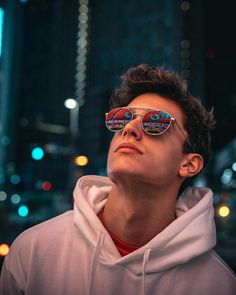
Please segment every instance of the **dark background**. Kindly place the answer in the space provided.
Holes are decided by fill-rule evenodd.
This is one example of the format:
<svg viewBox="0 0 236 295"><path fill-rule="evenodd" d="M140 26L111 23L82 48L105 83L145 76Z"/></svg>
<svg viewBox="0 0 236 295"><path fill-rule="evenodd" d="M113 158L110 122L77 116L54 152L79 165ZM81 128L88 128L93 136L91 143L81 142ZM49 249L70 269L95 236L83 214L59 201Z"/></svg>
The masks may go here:
<svg viewBox="0 0 236 295"><path fill-rule="evenodd" d="M0 243L6 243L10 245L16 236L26 228L59 214L72 207L72 192L76 181L81 175L88 174L106 175L106 155L111 135L104 129L104 114L109 108L109 99L112 91L119 83L119 77L128 67L143 63L147 63L153 66L160 66L177 71L188 81L191 92L202 99L208 109L214 108L217 123L217 127L213 135L213 154L212 159L205 172L196 180L195 185L207 185L213 189L218 241L216 249L235 271L236 269L236 254L234 250L236 245L236 163L236 125L233 121L236 109L236 87L235 72L236 64L234 35L235 21L233 1L221 2L214 1L130 0L125 1L111 0L88 1L84 0L23 0L0 0L0 6L4 11L2 42L2 52L0 58ZM79 104L79 109L71 110L65 108L64 101L68 98L75 98ZM45 153L42 160L34 160L30 154L35 147L41 147ZM77 155L85 155L89 161L87 166L78 166L73 162ZM218 210L221 205L227 205L231 213L225 218L219 216ZM25 204L29 211L25 217L19 216L19 207ZM21 198L19 202L14 201L13 194Z"/></svg>

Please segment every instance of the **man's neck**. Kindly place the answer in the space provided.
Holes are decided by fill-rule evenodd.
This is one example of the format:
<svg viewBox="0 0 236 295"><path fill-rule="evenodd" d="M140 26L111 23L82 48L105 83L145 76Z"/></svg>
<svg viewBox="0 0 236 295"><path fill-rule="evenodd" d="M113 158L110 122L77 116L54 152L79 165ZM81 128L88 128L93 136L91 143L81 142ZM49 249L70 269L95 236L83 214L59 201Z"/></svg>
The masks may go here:
<svg viewBox="0 0 236 295"><path fill-rule="evenodd" d="M177 192L173 192L173 189L164 190L165 193L159 188L148 186L141 186L135 189L128 189L120 185L114 185L110 193L104 210L103 217L104 223L109 230L111 232L124 242L131 244L142 246L153 238L172 222L175 218L175 210L176 196Z"/></svg>

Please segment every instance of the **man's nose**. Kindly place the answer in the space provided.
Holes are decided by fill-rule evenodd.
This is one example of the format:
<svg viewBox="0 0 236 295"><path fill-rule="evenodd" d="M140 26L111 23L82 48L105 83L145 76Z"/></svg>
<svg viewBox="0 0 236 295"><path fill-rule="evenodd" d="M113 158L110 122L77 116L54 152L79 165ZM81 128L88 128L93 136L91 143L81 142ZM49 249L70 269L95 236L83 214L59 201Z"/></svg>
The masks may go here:
<svg viewBox="0 0 236 295"><path fill-rule="evenodd" d="M133 136L136 140L140 140L142 137L143 129L142 131L141 122L141 118L142 117L138 116L137 117L130 121L124 128L122 132L122 136L124 137L131 136L131 137Z"/></svg>

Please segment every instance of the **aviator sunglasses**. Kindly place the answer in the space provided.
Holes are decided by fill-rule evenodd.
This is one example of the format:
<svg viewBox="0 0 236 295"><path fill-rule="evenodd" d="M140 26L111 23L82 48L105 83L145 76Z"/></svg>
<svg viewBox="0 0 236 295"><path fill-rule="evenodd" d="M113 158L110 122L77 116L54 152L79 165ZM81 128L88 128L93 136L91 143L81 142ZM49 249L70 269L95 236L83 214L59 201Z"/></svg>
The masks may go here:
<svg viewBox="0 0 236 295"><path fill-rule="evenodd" d="M169 112L156 109L147 108L141 107L121 107L119 108L114 108L109 112L105 114L105 119L106 127L111 131L116 132L120 131L130 122L134 119L134 115L138 115L142 116L141 126L144 132L149 135L156 136L160 135L164 133L168 130L172 123L175 123L178 128L184 136L192 150L192 146L184 132L177 122L175 118L171 116ZM133 112L137 109L146 111L143 113Z"/></svg>

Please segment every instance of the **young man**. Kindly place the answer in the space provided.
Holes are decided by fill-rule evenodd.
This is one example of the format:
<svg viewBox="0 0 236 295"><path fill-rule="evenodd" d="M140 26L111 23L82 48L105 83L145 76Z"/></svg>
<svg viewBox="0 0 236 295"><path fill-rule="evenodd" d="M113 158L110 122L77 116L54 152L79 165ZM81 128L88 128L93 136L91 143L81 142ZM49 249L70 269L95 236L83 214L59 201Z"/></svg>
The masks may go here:
<svg viewBox="0 0 236 295"><path fill-rule="evenodd" d="M208 159L210 150L210 132L215 124L212 112L208 113L199 100L188 94L186 83L174 73L158 68L152 68L146 65L140 65L134 68L130 68L122 78L124 83L114 92L111 111L106 116L106 126L115 133L108 153L108 177L88 176L80 178L74 191L74 209L28 230L19 236L12 245L10 254L6 257L1 276L1 294L59 295L96 294L151 294L180 295L219 294L230 295L236 294L236 280L234 274L212 249L216 242L212 191L207 188L189 188L178 198L180 188L186 180L197 175L203 168Z"/></svg>

